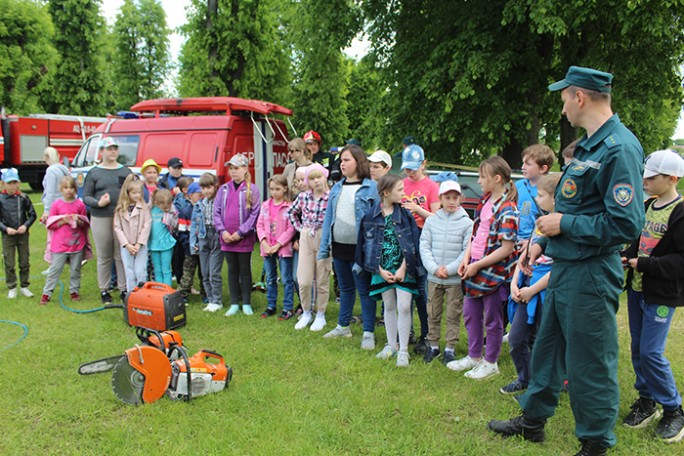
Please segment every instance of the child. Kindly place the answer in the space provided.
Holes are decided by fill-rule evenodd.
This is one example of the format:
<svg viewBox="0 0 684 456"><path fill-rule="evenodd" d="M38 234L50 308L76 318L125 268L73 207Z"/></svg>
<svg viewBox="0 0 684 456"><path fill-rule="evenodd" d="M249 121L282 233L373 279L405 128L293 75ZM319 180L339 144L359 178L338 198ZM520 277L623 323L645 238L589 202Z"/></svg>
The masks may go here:
<svg viewBox="0 0 684 456"><path fill-rule="evenodd" d="M307 166L303 166L296 169L293 181L293 201L299 193L309 190L310 188L306 183L305 178ZM298 230L296 230L292 241L293 249L293 280L296 294L299 299L298 274L297 276L299 257L299 244L300 234ZM300 303L295 311L295 315L299 318L303 312L303 310L300 299ZM312 292L315 296L315 284L312 288ZM312 302L315 301L315 297L312 297Z"/></svg>
<svg viewBox="0 0 684 456"><path fill-rule="evenodd" d="M350 324L357 292L359 296L363 318L363 335L360 348L367 350L375 349L374 329L375 325L376 301L369 297L370 275L361 270L358 274L351 271L354 265L357 236L361 219L379 200L376 183L370 178L369 163L363 149L357 145L349 145L344 147L340 155L340 171L344 177L331 188L321 236L321 244L316 258L323 259L332 256L334 272L339 282L340 292L340 307L337 326L331 331L325 334L323 338L351 337Z"/></svg>
<svg viewBox="0 0 684 456"><path fill-rule="evenodd" d="M177 182L179 178L184 177L182 173L183 169L183 162L180 158L176 157L172 157L167 163L168 173L164 174L161 178L158 183L159 188L165 188L170 190L174 195L178 193L177 186Z"/></svg>
<svg viewBox="0 0 684 456"><path fill-rule="evenodd" d="M215 228L213 215L215 199L218 183L216 176L210 173L205 173L200 177L199 184L201 189L202 197L194 206L192 215L190 237L190 251L198 254L204 287L207 295L208 304L203 310L209 312L215 312L222 309L222 281L221 272L223 261L223 256L220 248L218 235Z"/></svg>
<svg viewBox="0 0 684 456"><path fill-rule="evenodd" d="M329 281L331 266L331 258L319 260L316 257L321 241L321 230L327 208L329 192L327 184L328 170L319 163L315 163L307 167L303 183L310 186L311 190L304 191L299 194L290 208L288 216L293 226L300 234L298 273L297 271L300 296L303 312L301 318L295 326L295 330L300 330L306 327L312 320L312 286L315 282L316 291L317 313L315 320L310 329L314 331L321 331L326 323L325 316L329 295Z"/></svg>
<svg viewBox="0 0 684 456"><path fill-rule="evenodd" d="M500 393L508 395L521 393L526 390L530 380L530 364L531 344L541 319L541 314L545 291L550 275L550 271L553 261L549 256L542 255L531 266L531 273L529 278L519 262L511 279L511 291L508 309L509 317L511 324L509 336L510 353L517 372L517 378L500 389ZM554 211L554 194L562 173L544 174L538 181L536 187L536 202L541 211L540 216ZM541 236L535 228L531 235L528 245L529 250L536 245Z"/></svg>
<svg viewBox="0 0 684 456"><path fill-rule="evenodd" d="M545 144L534 144L525 148L522 152L522 168L524 179L516 181L516 188L518 196L517 205L520 214L518 236L519 251L524 250L535 226L535 222L541 211L539 206L535 200L537 193L537 182L541 176L548 174L555 161L555 155L553 150Z"/></svg>
<svg viewBox="0 0 684 456"><path fill-rule="evenodd" d="M140 172L143 178L143 196L146 204L151 205L151 196L159 187L158 182L158 178L161 171L161 168L154 159L147 159L142 165Z"/></svg>
<svg viewBox="0 0 684 456"><path fill-rule="evenodd" d="M185 256L185 251L188 245L189 235L189 227L190 219L184 220L182 224L180 217L178 227L174 235L177 241L174 247L172 263L172 273L175 278L178 285L182 282L183 268ZM180 215L181 209L193 207L187 195L189 186L193 183L193 179L187 176L183 176L177 180L177 185L176 187L178 191L173 198L173 203L176 213Z"/></svg>
<svg viewBox="0 0 684 456"><path fill-rule="evenodd" d="M401 169L405 171L404 188L405 195L401 206L411 211L416 221L418 228L422 229L427 218L435 213L439 208L439 185L427 177L425 173L426 162L423 149L416 144L409 144L402 153L402 164ZM421 328L421 334L413 349L417 354L426 355L430 349L427 339L428 329L427 298L425 287L426 276L423 276L418 284L418 294L415 299Z"/></svg>
<svg viewBox="0 0 684 456"><path fill-rule="evenodd" d="M154 271L155 279L156 282L172 285L172 258L175 244L177 242L173 235L178 226L178 215L172 203L173 197L171 190L162 188L157 190L152 196L153 205L150 211L151 221L151 225L149 238L149 249Z"/></svg>
<svg viewBox="0 0 684 456"><path fill-rule="evenodd" d="M5 278L8 289L8 299L15 299L17 295L17 280L15 266L15 250L19 257L20 283L20 292L22 296L30 298L34 295L29 289L29 228L36 220L36 213L28 196L19 191L20 183L18 173L13 167L3 172L2 176L5 187L0 196L0 228L2 235L3 256L5 267Z"/></svg>
<svg viewBox="0 0 684 456"><path fill-rule="evenodd" d="M76 198L77 190L77 184L71 176L64 176L60 181L59 191L62 196L54 201L50 209L49 215L46 221L46 227L51 232L49 250L50 264L40 304L44 305L49 302L66 262L70 263L70 296L72 301L80 301L81 262L86 248L89 224L84 203Z"/></svg>
<svg viewBox="0 0 684 456"><path fill-rule="evenodd" d="M423 359L427 364L440 356L439 346L444 297L446 296L446 319L447 323L446 346L442 361L445 365L455 360L455 348L459 339L461 313L463 309L463 296L461 286L461 279L458 274L458 268L463 258L472 230L473 223L464 209L460 206L461 188L458 182L447 180L440 185L439 196L442 208L426 220L420 239L420 253L422 262L428 274L428 322L429 330L427 338L431 348Z"/></svg>
<svg viewBox="0 0 684 456"><path fill-rule="evenodd" d="M287 320L293 316L293 307L294 287L292 275L292 241L295 231L288 218L288 212L291 205L288 197L289 193L287 178L284 174L273 176L268 182L271 198L262 204L260 213L256 228L257 236L260 241L260 253L264 260L264 267L266 272L267 292L267 307L261 317L266 318L276 313L278 267L279 263L284 288L283 310L279 320Z"/></svg>
<svg viewBox="0 0 684 456"><path fill-rule="evenodd" d="M368 158L370 170L370 178L377 182L382 176L386 174L391 170L392 166L392 159L390 155L384 150L378 150L371 154Z"/></svg>
<svg viewBox="0 0 684 456"><path fill-rule="evenodd" d="M420 232L410 212L400 206L404 192L404 185L400 176L387 174L378 180L378 191L382 201L377 203L363 217L360 223L356 248L356 270L361 268L372 274L370 292L371 296L381 294L385 307L384 315L387 344L376 356L381 359L388 359L396 355L396 366L406 368L409 364L408 346L411 321L411 297L417 293L419 276L425 273L420 261L419 248ZM397 348L397 336L400 343Z"/></svg>
<svg viewBox="0 0 684 456"><path fill-rule="evenodd" d="M230 316L236 315L239 311L240 295L242 298L242 310L245 315L252 315L251 298L252 277L251 268L251 256L256 239L255 227L260 210L260 194L258 188L252 183L248 168L249 162L246 156L241 154L236 154L225 164L229 169L230 180L220 187L217 193L214 209L214 223L220 239L220 244L228 266L228 277L231 306L225 315Z"/></svg>
<svg viewBox="0 0 684 456"><path fill-rule="evenodd" d="M684 174L684 159L676 152L669 150L660 150L647 157L644 167L644 188L651 198L646 201L646 221L640 238L634 241L623 259L629 268L627 281L629 322L631 341L632 364L636 375L635 387L640 394L623 422L626 427L642 428L661 414L656 407L659 402L663 408L663 415L654 432L662 440L669 443L680 442L684 436L684 414L681 407L682 399L675 382L670 364L664 356L666 342L675 309L684 305L684 205L677 191L677 184Z"/></svg>
<svg viewBox="0 0 684 456"><path fill-rule="evenodd" d="M193 182L188 187L186 195L190 204L182 208L179 212L179 240L184 251L183 272L179 285L179 290L185 299L188 297L192 291L192 287L195 271L199 271L200 291L203 300L207 297L202 281L201 271L198 267L199 263L199 257L196 252L190 245L192 215L195 206L202 197L202 192L199 183ZM181 235L184 225L185 227L186 236Z"/></svg>
<svg viewBox="0 0 684 456"><path fill-rule="evenodd" d="M501 347L503 327L503 303L507 301L509 294L509 285L516 261L515 243L519 217L515 201L517 197L516 187L512 184L510 167L501 156L494 156L483 161L479 168L478 182L484 192L476 211L472 235L458 273L465 282L464 321L468 335L469 355L459 360L451 362L446 366L453 370L460 371L470 369L464 376L472 379L481 380L499 373L497 362ZM483 337L483 326L487 333L486 356L482 359Z"/></svg>
<svg viewBox="0 0 684 456"><path fill-rule="evenodd" d="M148 241L150 236L151 222L150 212L143 198L143 192L144 184L135 175L131 174L125 180L120 192L119 197L114 213L113 227L115 235L121 247L121 256L125 271L126 285L126 290L129 294L136 286L147 281L148 245Z"/></svg>

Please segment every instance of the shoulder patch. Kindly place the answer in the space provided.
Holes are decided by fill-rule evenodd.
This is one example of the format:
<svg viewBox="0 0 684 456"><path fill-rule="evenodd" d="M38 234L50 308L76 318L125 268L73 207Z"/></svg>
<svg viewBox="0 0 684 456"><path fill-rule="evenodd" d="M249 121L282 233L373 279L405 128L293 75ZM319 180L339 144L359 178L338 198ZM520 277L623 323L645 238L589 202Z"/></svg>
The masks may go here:
<svg viewBox="0 0 684 456"><path fill-rule="evenodd" d="M604 145L608 148L612 148L623 144L621 138L617 135L613 133L614 134L611 134L603 141Z"/></svg>
<svg viewBox="0 0 684 456"><path fill-rule="evenodd" d="M634 194L633 187L629 184L621 183L617 184L613 187L613 195L615 200L619 205L624 207L631 203L633 199Z"/></svg>
<svg viewBox="0 0 684 456"><path fill-rule="evenodd" d="M563 182L561 189L561 194L566 198L570 199L576 196L578 190L577 185L573 179L568 179Z"/></svg>

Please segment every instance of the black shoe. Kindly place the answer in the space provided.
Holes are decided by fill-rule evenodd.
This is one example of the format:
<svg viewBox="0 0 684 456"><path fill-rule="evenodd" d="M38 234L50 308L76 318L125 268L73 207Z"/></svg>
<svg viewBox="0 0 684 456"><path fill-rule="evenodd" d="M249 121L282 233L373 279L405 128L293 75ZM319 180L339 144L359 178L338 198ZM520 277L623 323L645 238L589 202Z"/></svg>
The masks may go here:
<svg viewBox="0 0 684 456"><path fill-rule="evenodd" d="M109 292L101 292L101 300L103 304L108 304L113 302L111 295L110 296Z"/></svg>
<svg viewBox="0 0 684 456"><path fill-rule="evenodd" d="M439 349L434 349L432 347L428 353L424 355L423 360L425 363L429 363L436 359L440 357L441 353Z"/></svg>
<svg viewBox="0 0 684 456"><path fill-rule="evenodd" d="M120 294L120 298L123 304L127 304L126 303L127 292L123 291L121 291Z"/></svg>
<svg viewBox="0 0 684 456"><path fill-rule="evenodd" d="M268 307L267 307L265 311L261 314L261 318L267 318L276 314L276 309Z"/></svg>
<svg viewBox="0 0 684 456"><path fill-rule="evenodd" d="M413 345L416 343L416 339L414 331L411 329L409 336L409 342L408 340L409 345Z"/></svg>
<svg viewBox="0 0 684 456"><path fill-rule="evenodd" d="M279 322L280 321L288 320L293 317L293 312L291 311L285 310L284 309L278 318Z"/></svg>
<svg viewBox="0 0 684 456"><path fill-rule="evenodd" d="M526 440L539 443L544 441L545 438L544 431L545 420L528 420L524 414L508 420L493 420L488 423L488 428L494 432L505 437L520 435Z"/></svg>
<svg viewBox="0 0 684 456"><path fill-rule="evenodd" d="M681 441L684 436L684 414L681 407L679 407L673 411L664 411L663 416L656 428L656 435L662 440L668 443L675 443Z"/></svg>
<svg viewBox="0 0 684 456"><path fill-rule="evenodd" d="M604 446L594 441L581 440L582 446L581 450L573 456L605 456L607 453L607 447Z"/></svg>
<svg viewBox="0 0 684 456"><path fill-rule="evenodd" d="M426 355L431 349L429 343L424 336L420 336L416 342L414 346L414 353L418 355Z"/></svg>
<svg viewBox="0 0 684 456"><path fill-rule="evenodd" d="M507 395L514 395L519 394L523 392L527 389L527 385L523 384L517 377L516 379L504 387L500 388L500 393Z"/></svg>
<svg viewBox="0 0 684 456"><path fill-rule="evenodd" d="M455 352L453 351L446 351L446 349L441 359L442 364L446 365L450 362L456 360Z"/></svg>
<svg viewBox="0 0 684 456"><path fill-rule="evenodd" d="M631 428L638 429L646 427L652 420L657 419L660 415L660 413L656 406L656 402L654 400L639 397L631 407L631 412L623 419L623 425Z"/></svg>

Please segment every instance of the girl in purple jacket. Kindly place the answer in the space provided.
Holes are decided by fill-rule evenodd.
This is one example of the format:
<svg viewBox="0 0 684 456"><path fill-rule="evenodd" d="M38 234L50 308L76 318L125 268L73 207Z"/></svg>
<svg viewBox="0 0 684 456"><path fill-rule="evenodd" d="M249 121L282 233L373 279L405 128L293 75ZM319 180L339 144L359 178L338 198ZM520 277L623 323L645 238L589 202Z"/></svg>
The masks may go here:
<svg viewBox="0 0 684 456"><path fill-rule="evenodd" d="M228 267L228 277L231 306L225 315L229 316L236 315L239 311L239 296L242 296L242 310L245 315L252 315L251 298L252 279L251 270L251 256L256 239L255 227L260 210L260 194L258 188L252 183L248 168L250 162L243 154L236 154L225 164L229 169L229 173L231 180L222 185L218 190L214 206L214 223Z"/></svg>

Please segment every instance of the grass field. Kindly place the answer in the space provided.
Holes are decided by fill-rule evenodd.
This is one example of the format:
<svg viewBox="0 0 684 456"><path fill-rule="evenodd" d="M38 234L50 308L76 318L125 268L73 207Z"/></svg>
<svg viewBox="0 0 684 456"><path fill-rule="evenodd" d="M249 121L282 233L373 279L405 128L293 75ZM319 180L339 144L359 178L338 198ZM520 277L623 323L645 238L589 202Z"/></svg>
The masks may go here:
<svg viewBox="0 0 684 456"><path fill-rule="evenodd" d="M2 428L0 455L208 454L265 455L305 454L324 455L352 454L393 455L543 455L574 454L578 448L568 397L563 394L556 416L547 423L547 442L538 446L518 439L504 440L487 431L486 422L494 418L507 418L520 413L515 401L498 393L498 388L516 376L509 354L503 354L500 361L501 376L477 383L445 368L440 362L426 365L416 356L408 369L399 369L360 349L361 325L352 325L353 339L323 340L320 333L294 332L293 323L258 318L265 306L265 295L254 294L255 317L203 313L198 297L194 295L188 308L188 325L180 330L191 352L210 347L223 354L236 373L228 391L194 399L191 403L173 402L165 398L156 403L136 407L119 402L111 391L109 374L80 377L76 370L81 363L119 354L137 341L133 331L123 322L121 309L82 315L64 311L55 300L47 306L37 305L44 281L39 272L47 267L42 258L46 230L36 223L31 231L31 252L34 299L7 300L4 286L0 292L0 319L18 321L29 326L28 338L0 353L0 421ZM684 454L684 446L662 444L653 437L653 427L635 431L617 425L618 445L610 454L621 455ZM619 312L621 350L619 372L621 392L620 417L625 417L634 398L625 305ZM684 374L684 326L678 314L673 322L668 353L681 388ZM100 307L94 261L83 268L82 302L68 305L82 309ZM0 323L0 348L21 337L21 328ZM337 306L331 304L328 314L329 329L336 319ZM466 335L462 328L458 356L466 353ZM385 340L383 327L375 330L379 345ZM255 255L253 269L255 278L262 265ZM39 203L41 195L31 194L33 201ZM35 205L39 215L43 207Z"/></svg>

